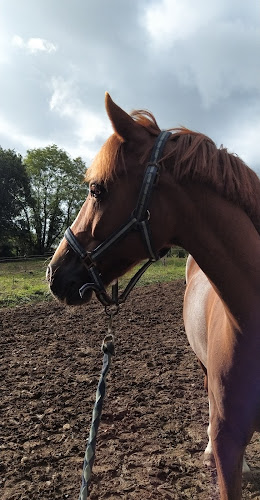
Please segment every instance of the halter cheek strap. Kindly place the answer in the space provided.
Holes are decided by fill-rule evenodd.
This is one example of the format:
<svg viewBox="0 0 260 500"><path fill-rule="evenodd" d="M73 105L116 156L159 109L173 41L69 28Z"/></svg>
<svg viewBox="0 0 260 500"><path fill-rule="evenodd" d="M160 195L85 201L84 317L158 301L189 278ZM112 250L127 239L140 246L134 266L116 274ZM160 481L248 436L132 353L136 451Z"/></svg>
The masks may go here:
<svg viewBox="0 0 260 500"><path fill-rule="evenodd" d="M142 275L151 264L162 257L167 251L164 250L158 253L153 248L152 240L149 221L150 215L148 208L153 190L158 174L159 167L158 162L160 158L166 142L172 133L164 131L159 134L154 145L148 165L146 169L137 204L128 221L93 250L89 253L83 248L70 228L67 228L64 235L66 240L74 251L83 261L91 278L91 282L85 284L79 290L80 296L83 297L84 293L90 289L94 290L101 303L106 306L113 304L118 304L124 302L130 292ZM114 293L111 298L107 293L101 275L98 270L96 263L107 250L127 235L131 230L139 230L141 233L150 258L137 272L130 281L124 291L119 297Z"/></svg>

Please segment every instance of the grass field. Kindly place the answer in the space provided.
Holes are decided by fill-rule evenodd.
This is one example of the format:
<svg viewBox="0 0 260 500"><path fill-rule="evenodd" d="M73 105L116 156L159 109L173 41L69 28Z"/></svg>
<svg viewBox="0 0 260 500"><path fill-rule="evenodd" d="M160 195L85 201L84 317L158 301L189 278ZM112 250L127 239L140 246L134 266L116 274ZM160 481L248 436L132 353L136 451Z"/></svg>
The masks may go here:
<svg viewBox="0 0 260 500"><path fill-rule="evenodd" d="M45 279L45 274L48 261L40 260L26 260L19 262L6 262L0 263L0 307L9 307L31 302L47 300L51 300L51 296L49 292ZM180 278L184 278L186 258L168 257L151 266L141 278L137 286L143 286L159 282L165 282ZM120 279L119 286L124 287L127 281L133 273L132 271Z"/></svg>
<svg viewBox="0 0 260 500"><path fill-rule="evenodd" d="M48 298L49 294L47 285L45 281L45 273L48 262L41 259L37 260L26 260L19 262L6 262L0 263L0 307L7 306L12 306L32 301L45 300Z"/></svg>

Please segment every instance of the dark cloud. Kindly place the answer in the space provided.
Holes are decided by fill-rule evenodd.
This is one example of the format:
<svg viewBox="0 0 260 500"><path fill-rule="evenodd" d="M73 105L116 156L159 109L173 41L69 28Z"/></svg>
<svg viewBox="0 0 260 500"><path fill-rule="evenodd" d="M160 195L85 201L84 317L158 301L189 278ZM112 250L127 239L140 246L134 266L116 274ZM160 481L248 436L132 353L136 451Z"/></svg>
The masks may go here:
<svg viewBox="0 0 260 500"><path fill-rule="evenodd" d="M162 129L182 124L210 135L218 144L222 143L243 156L254 168L258 168L259 144L255 137L260 133L260 98L259 94L260 72L259 60L260 38L258 23L260 8L256 2L214 0L213 2L184 0L180 3L174 0L142 0L135 2L128 0L96 0L92 2L80 0L37 0L11 0L1 4L0 11L3 24L0 36L1 49L0 54L1 77L0 84L1 105L0 112L0 144L4 147L12 147L24 154L25 149L54 142L75 155L80 154L89 160L110 132L109 124L104 111L104 91L109 90L113 98L128 111L134 108L145 108L153 111Z"/></svg>

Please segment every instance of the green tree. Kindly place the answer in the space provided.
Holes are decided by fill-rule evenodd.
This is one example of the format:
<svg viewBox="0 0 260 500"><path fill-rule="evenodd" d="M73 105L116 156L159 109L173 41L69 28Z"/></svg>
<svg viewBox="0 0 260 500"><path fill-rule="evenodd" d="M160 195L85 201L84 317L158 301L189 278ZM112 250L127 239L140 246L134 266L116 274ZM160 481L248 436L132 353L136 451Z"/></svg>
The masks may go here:
<svg viewBox="0 0 260 500"><path fill-rule="evenodd" d="M63 233L66 227L71 224L86 197L87 187L83 182L86 166L81 158L71 159L67 153L55 145L51 145L41 149L33 149L28 151L24 161L25 167L30 180L32 202L27 211L27 216L34 239L34 252L41 254L50 251L57 240Z"/></svg>
<svg viewBox="0 0 260 500"><path fill-rule="evenodd" d="M24 216L24 210L30 201L30 196L29 179L22 161L22 157L13 150L5 150L0 147L0 253L5 256L20 253L29 243L30 238L29 227Z"/></svg>

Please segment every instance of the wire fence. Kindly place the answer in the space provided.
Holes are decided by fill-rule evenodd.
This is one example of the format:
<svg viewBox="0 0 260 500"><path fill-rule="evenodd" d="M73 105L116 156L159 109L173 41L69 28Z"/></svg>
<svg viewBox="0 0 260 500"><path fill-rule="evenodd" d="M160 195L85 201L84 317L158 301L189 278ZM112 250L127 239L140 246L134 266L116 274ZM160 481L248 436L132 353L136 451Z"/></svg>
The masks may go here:
<svg viewBox="0 0 260 500"><path fill-rule="evenodd" d="M50 252L42 255L28 255L13 257L0 257L0 263L22 262L29 261L43 260L47 260L50 259L53 254L53 253Z"/></svg>
<svg viewBox="0 0 260 500"><path fill-rule="evenodd" d="M13 257L0 257L0 263L24 262L29 261L27 262L34 261L42 260L46 261L52 257L53 253L54 252L49 252L42 255L28 255ZM175 246L177 247L172 247L169 251L166 257L171 257L173 256L182 258L187 256L188 254L183 248L179 247Z"/></svg>

